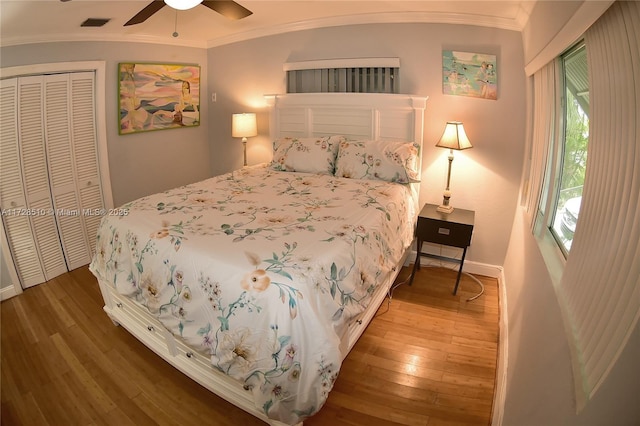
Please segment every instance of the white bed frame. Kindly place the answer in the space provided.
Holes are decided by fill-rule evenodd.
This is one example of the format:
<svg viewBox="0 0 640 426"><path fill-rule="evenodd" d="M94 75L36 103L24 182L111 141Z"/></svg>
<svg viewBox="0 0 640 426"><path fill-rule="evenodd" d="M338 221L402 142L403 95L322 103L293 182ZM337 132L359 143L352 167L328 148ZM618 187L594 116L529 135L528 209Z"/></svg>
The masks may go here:
<svg viewBox="0 0 640 426"><path fill-rule="evenodd" d="M414 141L422 147L424 123L424 113L427 98L406 95L374 94L321 93L312 94L266 95L270 110L270 134L273 141L276 137L290 136L307 137L339 134L356 138ZM116 325L121 325L139 340L173 366L215 394L271 425L284 425L271 419L255 406L251 393L243 388L242 384L214 369L208 357L189 347L176 338L158 321L128 298L119 295L111 285L98 280L105 304L104 310ZM362 334L386 296L408 255L408 250L399 264L385 280L376 292L368 309L350 325L344 355L348 353Z"/></svg>

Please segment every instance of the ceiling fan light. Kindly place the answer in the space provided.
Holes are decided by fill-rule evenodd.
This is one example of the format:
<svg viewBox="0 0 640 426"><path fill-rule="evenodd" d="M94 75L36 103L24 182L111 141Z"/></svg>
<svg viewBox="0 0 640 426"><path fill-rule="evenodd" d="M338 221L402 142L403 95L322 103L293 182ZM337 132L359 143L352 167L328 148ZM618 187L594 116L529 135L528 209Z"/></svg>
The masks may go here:
<svg viewBox="0 0 640 426"><path fill-rule="evenodd" d="M202 3L202 0L164 0L165 4L166 4L172 8L179 10L187 10L192 8Z"/></svg>

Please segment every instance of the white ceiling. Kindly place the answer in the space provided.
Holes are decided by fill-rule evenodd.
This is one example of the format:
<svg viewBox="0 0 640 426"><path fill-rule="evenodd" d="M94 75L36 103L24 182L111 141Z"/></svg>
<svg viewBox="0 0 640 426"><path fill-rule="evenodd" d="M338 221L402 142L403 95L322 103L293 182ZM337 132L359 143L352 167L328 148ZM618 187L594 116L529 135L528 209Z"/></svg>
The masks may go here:
<svg viewBox="0 0 640 426"><path fill-rule="evenodd" d="M0 45L4 46L53 41L76 41L80 39L92 41L133 41L199 47L212 47L262 36L298 30L352 24L413 22L422 23L450 23L486 26L518 31L522 30L536 1L505 0L493 1L472 0L468 1L456 1L414 0L406 1L356 0L352 1L334 0L237 0L254 14L235 22L202 5L186 11L176 11L166 6L146 21L138 25L123 27L124 23L149 4L151 0L108 1L96 0L71 0L63 2L59 0L0 0ZM112 19L101 28L79 27L88 18L107 18ZM171 37L175 29L179 33L178 37Z"/></svg>

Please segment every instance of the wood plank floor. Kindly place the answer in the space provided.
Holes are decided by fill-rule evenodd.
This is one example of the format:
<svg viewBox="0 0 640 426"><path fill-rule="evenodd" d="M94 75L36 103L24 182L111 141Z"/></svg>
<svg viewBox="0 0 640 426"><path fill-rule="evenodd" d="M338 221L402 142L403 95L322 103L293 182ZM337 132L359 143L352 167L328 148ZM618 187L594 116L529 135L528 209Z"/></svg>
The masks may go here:
<svg viewBox="0 0 640 426"><path fill-rule="evenodd" d="M103 304L97 282L87 268L83 266L1 303L1 347L0 420L3 425L262 425L260 421L212 394L170 366L121 328L113 325L101 308ZM473 280L464 276L457 297L451 294L456 272L440 268L421 268L412 286L401 285L394 292L391 304L383 303L374 319L345 361L328 401L320 412L306 421L306 425L490 425L495 378L498 340L498 292L496 279L480 277L485 287L485 294L473 301L466 301L480 289ZM405 279L409 272L405 267L398 281Z"/></svg>

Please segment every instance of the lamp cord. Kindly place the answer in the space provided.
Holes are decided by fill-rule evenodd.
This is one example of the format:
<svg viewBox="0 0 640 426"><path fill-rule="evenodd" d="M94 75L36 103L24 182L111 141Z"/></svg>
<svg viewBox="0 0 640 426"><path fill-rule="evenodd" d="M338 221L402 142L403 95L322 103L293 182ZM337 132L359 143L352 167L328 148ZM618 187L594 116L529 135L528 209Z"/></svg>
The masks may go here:
<svg viewBox="0 0 640 426"><path fill-rule="evenodd" d="M470 278L476 282L480 286L480 290L477 294L465 300L469 302L474 300L478 298L483 294L485 290L484 285L480 280L471 274L464 271L461 271L462 274ZM388 299L388 305L390 305L394 290L402 285L407 284L410 279L410 275L402 281L394 284L390 287L387 293ZM426 265L421 267L431 268L435 267L439 267L455 271L455 267L444 266L443 262L439 261L437 265Z"/></svg>

